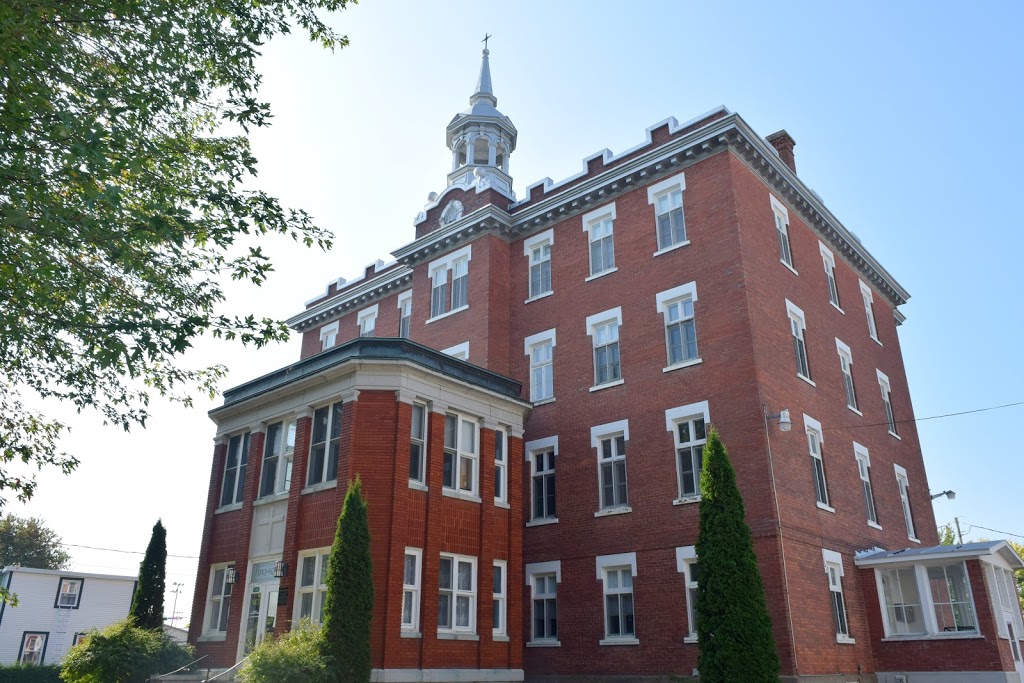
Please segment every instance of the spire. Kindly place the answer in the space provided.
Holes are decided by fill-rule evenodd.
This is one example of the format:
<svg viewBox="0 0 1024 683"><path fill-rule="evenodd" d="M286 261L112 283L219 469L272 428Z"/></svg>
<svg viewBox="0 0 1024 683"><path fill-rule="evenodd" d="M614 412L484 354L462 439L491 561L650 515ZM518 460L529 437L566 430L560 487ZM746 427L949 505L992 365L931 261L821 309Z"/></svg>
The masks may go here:
<svg viewBox="0 0 1024 683"><path fill-rule="evenodd" d="M485 47L482 52L482 62L476 90L470 99L470 106L474 105L481 101L485 101L491 105L496 107L497 101L493 93L491 77L489 65L489 50Z"/></svg>

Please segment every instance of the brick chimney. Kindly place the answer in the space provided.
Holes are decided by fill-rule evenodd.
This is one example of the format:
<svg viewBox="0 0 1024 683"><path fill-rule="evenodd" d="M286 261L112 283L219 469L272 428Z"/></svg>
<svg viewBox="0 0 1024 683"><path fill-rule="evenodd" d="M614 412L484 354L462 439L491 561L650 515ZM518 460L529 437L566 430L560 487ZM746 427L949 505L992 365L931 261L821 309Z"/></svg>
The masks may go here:
<svg viewBox="0 0 1024 683"><path fill-rule="evenodd" d="M796 174L794 151L795 140L783 129L766 137L766 140L776 149L784 163Z"/></svg>

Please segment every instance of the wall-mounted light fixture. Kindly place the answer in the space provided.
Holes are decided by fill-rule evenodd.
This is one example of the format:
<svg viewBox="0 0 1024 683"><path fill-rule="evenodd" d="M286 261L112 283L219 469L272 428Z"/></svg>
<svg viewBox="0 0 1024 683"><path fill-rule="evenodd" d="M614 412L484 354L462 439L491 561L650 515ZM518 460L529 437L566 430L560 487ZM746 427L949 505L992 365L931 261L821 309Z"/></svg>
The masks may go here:
<svg viewBox="0 0 1024 683"><path fill-rule="evenodd" d="M945 496L950 500L954 500L956 493L952 490L949 490L934 494L931 495L931 499L934 500L943 496Z"/></svg>
<svg viewBox="0 0 1024 683"><path fill-rule="evenodd" d="M228 567L225 571L225 575L224 580L225 584L230 585L234 585L237 581L237 573L234 567Z"/></svg>
<svg viewBox="0 0 1024 683"><path fill-rule="evenodd" d="M766 422L774 419L778 420L778 427L781 432L789 432L792 428L792 422L790 418L790 413L788 409L784 409L777 414L769 414L765 413L765 418Z"/></svg>
<svg viewBox="0 0 1024 683"><path fill-rule="evenodd" d="M282 578L287 576L288 572L288 564L282 560L277 560L274 565L273 574L274 578Z"/></svg>

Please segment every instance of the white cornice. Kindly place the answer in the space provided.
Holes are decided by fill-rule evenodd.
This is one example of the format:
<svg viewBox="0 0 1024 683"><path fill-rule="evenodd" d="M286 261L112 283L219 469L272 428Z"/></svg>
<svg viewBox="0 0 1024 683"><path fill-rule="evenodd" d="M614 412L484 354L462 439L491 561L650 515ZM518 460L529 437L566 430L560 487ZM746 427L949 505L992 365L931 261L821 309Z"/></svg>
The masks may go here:
<svg viewBox="0 0 1024 683"><path fill-rule="evenodd" d="M336 316L348 309L364 305L402 287L411 279L412 269L403 265L385 274L368 280L356 287L340 292L316 305L293 316L286 321L291 328L300 331L309 326Z"/></svg>

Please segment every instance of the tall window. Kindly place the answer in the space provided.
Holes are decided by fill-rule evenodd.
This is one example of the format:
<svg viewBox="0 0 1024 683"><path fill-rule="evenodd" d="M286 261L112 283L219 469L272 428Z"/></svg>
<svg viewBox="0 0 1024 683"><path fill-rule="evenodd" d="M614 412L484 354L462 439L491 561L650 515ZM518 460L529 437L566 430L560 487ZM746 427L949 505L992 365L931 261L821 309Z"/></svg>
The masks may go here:
<svg viewBox="0 0 1024 683"><path fill-rule="evenodd" d="M445 488L461 491L476 496L478 479L477 470L478 455L477 444L477 424L465 417L448 413L445 417L445 428L443 474L443 484Z"/></svg>
<svg viewBox="0 0 1024 683"><path fill-rule="evenodd" d="M682 197L682 191L678 188L657 196L656 206L658 233L658 249L665 249L674 245L680 244L686 241L686 235L683 212Z"/></svg>
<svg viewBox="0 0 1024 683"><path fill-rule="evenodd" d="M280 422L268 425L266 430L259 496L263 497L285 492L290 489L292 473L292 455L295 443L296 427L295 420Z"/></svg>
<svg viewBox="0 0 1024 683"><path fill-rule="evenodd" d="M678 484L678 490L680 499L699 495L699 482L706 436L705 419L702 415L679 420L675 424L676 456Z"/></svg>
<svg viewBox="0 0 1024 683"><path fill-rule="evenodd" d="M314 411L308 475L307 480L307 487L324 482L336 481L338 474L338 466L342 425L342 417L343 411L342 402L337 402L332 405L319 408Z"/></svg>
<svg viewBox="0 0 1024 683"><path fill-rule="evenodd" d="M548 230L531 237L524 242L524 255L529 258L529 299L534 299L552 292L551 261L551 252L554 239L553 230Z"/></svg>
<svg viewBox="0 0 1024 683"><path fill-rule="evenodd" d="M700 575L698 561L694 546L676 547L677 571L683 575L686 600L687 628L687 634L684 638L684 642L697 642L697 614L696 607L698 583Z"/></svg>
<svg viewBox="0 0 1024 683"><path fill-rule="evenodd" d="M828 292L830 303L839 310L841 310L840 300L835 277L835 259L833 254L823 243L819 242L820 252L822 257Z"/></svg>
<svg viewBox="0 0 1024 683"><path fill-rule="evenodd" d="M323 351L334 346L336 342L339 329L339 323L336 321L324 326L320 330L320 338Z"/></svg>
<svg viewBox="0 0 1024 683"><path fill-rule="evenodd" d="M498 503L508 503L508 476L507 447L507 432L500 427L495 429L494 433L495 439L495 483L494 500Z"/></svg>
<svg viewBox="0 0 1024 683"><path fill-rule="evenodd" d="M864 304L865 312L869 334L873 340L880 343L877 333L876 323L873 311L873 293L869 285L861 281L860 287Z"/></svg>
<svg viewBox="0 0 1024 683"><path fill-rule="evenodd" d="M48 637L48 634L44 632L23 632L22 645L18 663L24 665L38 666L43 664L45 649Z"/></svg>
<svg viewBox="0 0 1024 683"><path fill-rule="evenodd" d="M468 269L471 258L471 244L452 252L437 260L430 262L428 269L431 279L431 319L463 308L468 306ZM449 287L449 278L451 282Z"/></svg>
<svg viewBox="0 0 1024 683"><path fill-rule="evenodd" d="M545 448L531 453L532 483L532 520L538 520L549 519L556 520L556 487L555 472L556 452L554 448Z"/></svg>
<svg viewBox="0 0 1024 683"><path fill-rule="evenodd" d="M55 602L55 607L67 609L77 609L79 605L83 580L66 578L59 578L57 598Z"/></svg>
<svg viewBox="0 0 1024 683"><path fill-rule="evenodd" d="M977 632L976 613L971 593L967 568L963 562L933 565L916 565L891 569L877 568L876 574L881 583L884 602L884 623L886 636L923 635L928 634L933 636L954 635L965 632Z"/></svg>
<svg viewBox="0 0 1024 683"><path fill-rule="evenodd" d="M246 432L242 434L233 436L229 439L223 479L220 505L225 506L242 502L243 498L249 447L250 433Z"/></svg>
<svg viewBox="0 0 1024 683"><path fill-rule="evenodd" d="M908 537L910 540L917 541L916 532L913 517L909 491L909 481L906 470L898 465L894 465L896 476Z"/></svg>
<svg viewBox="0 0 1024 683"><path fill-rule="evenodd" d="M773 196L770 196L776 230L779 254L780 261L791 268L794 267L790 242L788 232L788 209Z"/></svg>
<svg viewBox="0 0 1024 683"><path fill-rule="evenodd" d="M822 549L824 563L831 599L833 617L837 642L853 642L850 634L842 586L842 577L844 573L841 555L833 551Z"/></svg>
<svg viewBox="0 0 1024 683"><path fill-rule="evenodd" d="M493 562L492 611L492 635L505 635L507 619L507 563L501 559Z"/></svg>
<svg viewBox="0 0 1024 683"><path fill-rule="evenodd" d="M432 288L431 291L431 317L436 317L444 314L449 311L448 284L448 268L447 265L431 271Z"/></svg>
<svg viewBox="0 0 1024 683"><path fill-rule="evenodd" d="M858 407L854 382L852 372L852 349L837 338L836 342L845 391L847 407L853 410L859 412Z"/></svg>
<svg viewBox="0 0 1024 683"><path fill-rule="evenodd" d="M413 403L412 408L409 471L409 478L411 482L425 483L426 439L427 425L426 427L427 409L425 405L418 403Z"/></svg>
<svg viewBox="0 0 1024 683"><path fill-rule="evenodd" d="M862 482L862 490L866 508L867 521L869 525L878 527L878 521L871 483L870 476L870 459L868 450L860 444L854 442L854 450L860 478Z"/></svg>
<svg viewBox="0 0 1024 683"><path fill-rule="evenodd" d="M475 633L476 600L476 558L458 555L441 554L439 574L438 630Z"/></svg>
<svg viewBox="0 0 1024 683"><path fill-rule="evenodd" d="M626 473L626 440L624 434L618 434L601 438L599 442L599 473L601 492L601 510L628 507Z"/></svg>
<svg viewBox="0 0 1024 683"><path fill-rule="evenodd" d="M588 334L592 337L594 355L595 377L595 387L621 380L621 374L619 350L619 328L621 324L621 308L617 308L587 317Z"/></svg>
<svg viewBox="0 0 1024 683"><path fill-rule="evenodd" d="M590 264L590 278L615 269L614 230L613 224L616 216L615 205L611 204L585 215L583 219L584 230L588 233Z"/></svg>
<svg viewBox="0 0 1024 683"><path fill-rule="evenodd" d="M806 324L802 310L797 307L787 300L786 303L793 341L797 373L798 377L811 381L811 375L805 337Z"/></svg>
<svg viewBox="0 0 1024 683"><path fill-rule="evenodd" d="M557 641L558 636L557 619L557 585L555 573L533 574L532 587L532 641Z"/></svg>
<svg viewBox="0 0 1024 683"><path fill-rule="evenodd" d="M828 493L823 462L822 445L823 438L821 424L804 414L805 427L811 460L817 506L830 509Z"/></svg>
<svg viewBox="0 0 1024 683"><path fill-rule="evenodd" d="M296 602L299 620L305 618L317 623L321 623L323 618L323 610L327 589L326 582L330 556L330 548L300 553L299 562L299 574L296 589Z"/></svg>
<svg viewBox="0 0 1024 683"><path fill-rule="evenodd" d="M556 329L551 329L526 338L524 344L526 353L530 358L530 400L536 402L549 400L554 398L553 383L553 350L556 344Z"/></svg>
<svg viewBox="0 0 1024 683"><path fill-rule="evenodd" d="M635 638L632 571L630 566L605 567L603 584L605 607L605 634L607 639Z"/></svg>
<svg viewBox="0 0 1024 683"><path fill-rule="evenodd" d="M694 317L694 303L697 299L695 282L691 282L656 295L657 310L663 314L666 334L666 342L669 367L698 360L697 338Z"/></svg>
<svg viewBox="0 0 1024 683"><path fill-rule="evenodd" d="M468 258L459 258L453 262L452 267L453 274L452 291L451 310L455 310L462 307L466 306L468 302Z"/></svg>
<svg viewBox="0 0 1024 683"><path fill-rule="evenodd" d="M211 566L211 577L209 587L209 595L207 603L205 629L205 633L221 633L226 632L227 628L232 588L232 584L226 581L228 570L234 570L233 564L220 564Z"/></svg>
<svg viewBox="0 0 1024 683"><path fill-rule="evenodd" d="M410 338L412 309L412 292L410 291L399 295L398 306L400 314L399 337L408 339Z"/></svg>
<svg viewBox="0 0 1024 683"><path fill-rule="evenodd" d="M422 549L406 547L404 557L403 582L403 600L401 630L409 632L415 632L419 630L419 620L420 598L422 566Z"/></svg>
<svg viewBox="0 0 1024 683"><path fill-rule="evenodd" d="M898 436L897 426L891 401L891 394L890 383L888 377L879 371L876 370L889 432L893 436Z"/></svg>
<svg viewBox="0 0 1024 683"><path fill-rule="evenodd" d="M374 305L360 312L357 317L360 337L373 337L376 333L376 320L378 312L378 304Z"/></svg>

